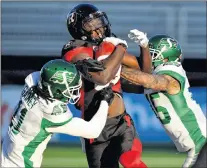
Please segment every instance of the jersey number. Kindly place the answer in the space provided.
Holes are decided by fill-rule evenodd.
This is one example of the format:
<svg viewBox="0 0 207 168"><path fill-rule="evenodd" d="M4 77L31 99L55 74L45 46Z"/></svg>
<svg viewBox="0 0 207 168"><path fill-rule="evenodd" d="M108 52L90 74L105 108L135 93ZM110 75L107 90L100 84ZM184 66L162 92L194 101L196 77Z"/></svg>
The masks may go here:
<svg viewBox="0 0 207 168"><path fill-rule="evenodd" d="M12 118L12 120L10 124L11 131L15 134L15 135L19 133L19 128L20 128L22 124L24 119L27 112L27 109L25 108L21 109L21 102L22 104L21 100L18 104L18 105ZM20 114L19 112L20 110ZM18 117L17 115L18 113Z"/></svg>
<svg viewBox="0 0 207 168"><path fill-rule="evenodd" d="M159 98L159 94L157 93L152 93L154 94L147 95L147 98L152 108L156 115L159 119L163 125L168 124L170 123L171 119L171 118L166 108L161 106L154 106L156 105L152 102L157 98Z"/></svg>

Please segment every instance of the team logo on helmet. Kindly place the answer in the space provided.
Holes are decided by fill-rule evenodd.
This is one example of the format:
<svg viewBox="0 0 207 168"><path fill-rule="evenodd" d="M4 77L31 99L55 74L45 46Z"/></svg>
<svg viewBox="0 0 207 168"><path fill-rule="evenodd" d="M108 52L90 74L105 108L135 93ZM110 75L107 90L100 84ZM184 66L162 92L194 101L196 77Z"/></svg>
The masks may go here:
<svg viewBox="0 0 207 168"><path fill-rule="evenodd" d="M72 72L58 71L49 79L49 80L53 82L53 83L64 84L67 82L69 84L73 81L76 75Z"/></svg>
<svg viewBox="0 0 207 168"><path fill-rule="evenodd" d="M171 38L162 38L160 41L159 45L157 45L161 48L163 48L165 45L166 47L165 48L174 48L172 47L176 48L178 44L179 43L175 40Z"/></svg>
<svg viewBox="0 0 207 168"><path fill-rule="evenodd" d="M68 20L68 24L70 25L70 24L74 25L75 24L77 19L76 20L77 16L76 18L76 13L74 12L72 13L71 13L67 16Z"/></svg>

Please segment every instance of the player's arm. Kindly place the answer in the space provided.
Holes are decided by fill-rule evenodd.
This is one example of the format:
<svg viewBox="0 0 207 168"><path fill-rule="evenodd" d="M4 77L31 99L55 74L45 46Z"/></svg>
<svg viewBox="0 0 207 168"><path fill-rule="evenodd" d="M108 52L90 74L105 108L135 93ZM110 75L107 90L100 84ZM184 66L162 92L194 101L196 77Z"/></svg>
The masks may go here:
<svg viewBox="0 0 207 168"><path fill-rule="evenodd" d="M105 59L101 61L103 63L103 67L106 68L102 71L96 72L89 72L89 73L92 77L92 81L96 81L94 82L101 85L104 85L108 83L113 79L117 72L119 68L125 52L127 50L121 45L117 45L115 49L111 55Z"/></svg>
<svg viewBox="0 0 207 168"><path fill-rule="evenodd" d="M166 91L170 94L175 94L179 93L180 89L180 83L174 78L168 75L154 75L143 72L139 70L134 69L123 66L122 69L121 76L125 79L137 85L141 85L145 87L146 88L148 88L159 91Z"/></svg>
<svg viewBox="0 0 207 168"><path fill-rule="evenodd" d="M101 62L103 64L104 70L102 71L94 72L90 72L91 78L92 81L98 84L104 85L108 83L109 81L113 79L115 74L117 73L119 66L120 65L124 55L127 47L127 43L123 40L116 38L112 37L110 38L106 38L105 41L110 42L116 46L115 49L110 56ZM67 61L74 63L75 63L82 60L91 59L90 54L93 55L93 53L90 53L87 48L87 50L82 50L79 52L76 51L80 49L75 49L76 52L74 52L74 50L68 52L64 54L63 58ZM73 55L72 57L70 56Z"/></svg>
<svg viewBox="0 0 207 168"><path fill-rule="evenodd" d="M107 117L109 105L110 105L113 99L114 95L112 90L110 89L112 88L104 88L104 89L98 92L97 93L101 101L100 100L100 105L96 113L90 121L88 121L88 122L80 118L75 117L70 121L62 126L56 127L47 128L46 130L49 132L56 133L62 133L71 135L76 136L80 136L86 138L96 138L99 136L105 125Z"/></svg>
<svg viewBox="0 0 207 168"><path fill-rule="evenodd" d="M140 65L143 72L150 73L151 73L152 69L152 62L151 55L149 50L149 46L148 45L145 47L140 47L140 49L141 53L139 59L140 57L140 64L142 65Z"/></svg>
<svg viewBox="0 0 207 168"><path fill-rule="evenodd" d="M151 73L152 67L152 62L150 53L149 49L148 42L149 41L145 33L142 32L136 29L132 30L131 29L128 35L129 38L139 45L140 49L140 57L138 58L140 63L140 67L138 62L136 57L128 53L126 53L124 57L126 56L126 59L124 58L122 63L126 66L131 67L129 68L133 68L140 69L141 68L142 71L147 73Z"/></svg>
<svg viewBox="0 0 207 168"><path fill-rule="evenodd" d="M73 119L66 124L58 127L53 127L45 129L49 132L56 133L61 133L68 134L74 136L80 136L86 138L97 138L101 132L105 124L107 116L108 110L108 103L105 101L101 101L100 107L99 108L97 112L92 119L88 122L80 118L76 117L72 118Z"/></svg>

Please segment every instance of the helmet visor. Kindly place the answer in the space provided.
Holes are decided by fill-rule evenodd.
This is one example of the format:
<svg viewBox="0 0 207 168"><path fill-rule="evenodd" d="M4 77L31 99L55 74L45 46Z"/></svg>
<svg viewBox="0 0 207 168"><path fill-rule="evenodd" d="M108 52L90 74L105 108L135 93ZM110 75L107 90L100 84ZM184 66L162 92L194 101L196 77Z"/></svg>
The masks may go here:
<svg viewBox="0 0 207 168"><path fill-rule="evenodd" d="M69 99L69 101L67 101L71 104L73 104L77 103L77 102L80 98L81 94L80 93L80 89L82 85L82 81L80 77L80 79L78 85L71 87L67 87L67 89L61 93L63 94L63 95Z"/></svg>
<svg viewBox="0 0 207 168"><path fill-rule="evenodd" d="M88 18L87 16L83 21L82 23L83 25L83 29L88 32L91 32L100 28L103 27L107 26L109 23L109 22L105 14L105 13L99 11L93 14L90 14Z"/></svg>

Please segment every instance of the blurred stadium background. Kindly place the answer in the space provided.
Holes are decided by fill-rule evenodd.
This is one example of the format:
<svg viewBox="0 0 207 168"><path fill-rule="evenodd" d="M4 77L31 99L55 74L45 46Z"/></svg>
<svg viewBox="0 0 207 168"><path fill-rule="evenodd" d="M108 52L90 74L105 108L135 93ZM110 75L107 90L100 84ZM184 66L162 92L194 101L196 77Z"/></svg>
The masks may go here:
<svg viewBox="0 0 207 168"><path fill-rule="evenodd" d="M85 2L79 1L75 2L40 2L42 1L30 2L23 1L21 2L3 1L1 4L1 49L2 69L1 80L2 88L1 111L1 136L3 137L8 127L13 109L17 102L24 82L24 77L28 72L39 70L44 63L52 59L60 57L62 46L71 38L66 27L66 17L68 12L76 5ZM127 38L127 34L130 29L137 28L148 33L148 37L156 34L161 34L166 33L177 39L180 43L183 49L184 60L183 65L186 70L190 80L191 90L195 99L201 106L206 115L206 16L206 2L107 2L92 2L86 1L97 6L101 10L106 12L112 25L112 29L115 34L121 38L127 40L130 52L139 55L139 48ZM177 153L171 141L166 134L153 113L143 95L124 93L124 97L127 110L131 115L134 120L137 129L144 146L143 159L149 167L180 167L184 160L185 154ZM48 148L44 154L43 167L87 167L87 163L83 152L82 154L79 138L60 134L55 134ZM81 114L72 107L71 107L77 117Z"/></svg>

